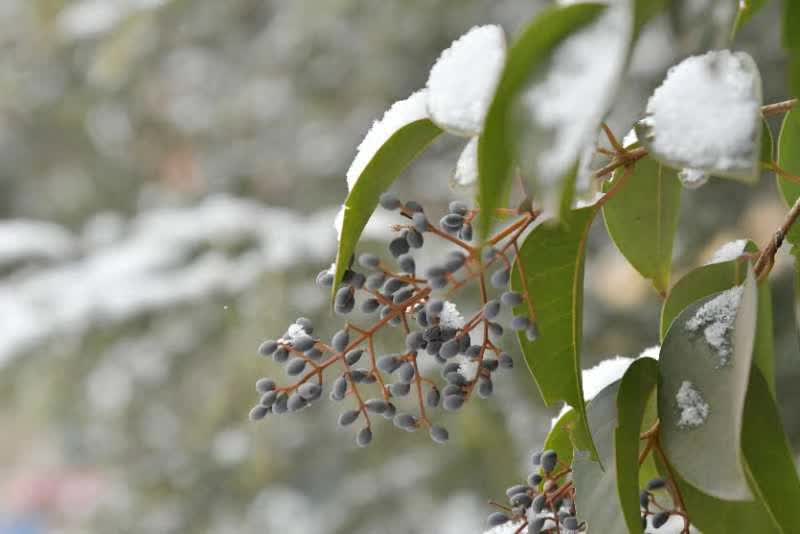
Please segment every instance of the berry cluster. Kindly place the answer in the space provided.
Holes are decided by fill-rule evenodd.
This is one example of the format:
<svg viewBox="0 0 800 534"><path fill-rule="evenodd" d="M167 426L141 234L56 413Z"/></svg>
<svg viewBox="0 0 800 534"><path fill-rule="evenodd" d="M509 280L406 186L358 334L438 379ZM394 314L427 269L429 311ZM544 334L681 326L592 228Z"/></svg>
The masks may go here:
<svg viewBox="0 0 800 534"><path fill-rule="evenodd" d="M577 520L574 499L574 488L570 478L571 468L559 461L555 450L534 453L532 460L534 470L529 476L526 484L515 485L506 490L509 506L491 502L498 508L502 510L491 513L488 518L488 526L493 527L510 522L516 526L515 534L566 533L584 532L587 525Z"/></svg>
<svg viewBox="0 0 800 534"><path fill-rule="evenodd" d="M437 444L448 440L448 430L432 422L430 412L440 407L447 411L457 411L475 395L484 399L492 394L494 373L501 368L513 368L513 359L496 344L503 332L502 316L511 317L506 326L525 333L533 341L538 335L530 296L508 290L513 259L518 251L518 242L539 214L531 210L504 210L510 222L481 246L472 245L472 224L479 211L454 201L437 225L431 224L422 207L413 201L404 203L389 193L380 198L381 207L398 213L406 222L392 226L397 235L387 244L392 261L386 261L373 254L360 254L356 266L353 257L333 300L336 314L350 316L357 308L371 323L363 327L351 320L327 342L316 336L310 319L298 318L279 339L264 341L258 352L282 365L293 383L279 387L273 379L263 378L255 385L262 398L249 414L252 419L304 409L321 397L326 380L330 380L329 397L336 402L351 399L354 405L340 414L339 426L361 425L355 441L363 447L372 441L372 417L379 416L392 420L396 427L410 432L423 428ZM441 261L418 274L416 253L430 236L451 245ZM478 285L481 301L477 311L466 319L450 299L467 286ZM391 354L377 354L375 337L381 331L395 331L401 350ZM334 286L333 268L318 273L315 283L324 289ZM504 308L526 309L525 314L502 313ZM410 396L407 410L400 402Z"/></svg>

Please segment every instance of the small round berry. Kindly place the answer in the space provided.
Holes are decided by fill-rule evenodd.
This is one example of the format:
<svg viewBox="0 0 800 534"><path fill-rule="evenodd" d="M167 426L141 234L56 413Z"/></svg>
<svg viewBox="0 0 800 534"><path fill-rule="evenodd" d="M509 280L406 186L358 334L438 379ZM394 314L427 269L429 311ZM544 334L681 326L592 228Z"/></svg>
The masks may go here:
<svg viewBox="0 0 800 534"><path fill-rule="evenodd" d="M527 493L530 489L527 485L518 484L511 487L506 490L506 496L510 499L516 495L519 494Z"/></svg>
<svg viewBox="0 0 800 534"><path fill-rule="evenodd" d="M649 507L650 501L650 493L647 491L642 491L640 494L640 507L645 509L646 511Z"/></svg>
<svg viewBox="0 0 800 534"><path fill-rule="evenodd" d="M406 238L401 236L391 240L388 247L391 254L396 258L397 258L408 252L410 247Z"/></svg>
<svg viewBox="0 0 800 534"><path fill-rule="evenodd" d="M670 514L669 512L660 512L652 516L652 524L653 528L658 529L663 526L669 520Z"/></svg>
<svg viewBox="0 0 800 534"><path fill-rule="evenodd" d="M270 356L276 351L278 347L278 343L273 340L267 340L260 345L258 349L258 353L262 356Z"/></svg>
<svg viewBox="0 0 800 534"><path fill-rule="evenodd" d="M424 213L418 212L413 214L412 219L415 229L419 232L425 232L429 230L429 223L427 218Z"/></svg>
<svg viewBox="0 0 800 534"><path fill-rule="evenodd" d="M273 412L277 414L282 414L287 412L288 408L287 409L288 395L285 393L280 393L276 399L272 407Z"/></svg>
<svg viewBox="0 0 800 534"><path fill-rule="evenodd" d="M265 393L274 390L276 386L276 384L274 380L267 378L260 378L256 383L256 391L259 393Z"/></svg>
<svg viewBox="0 0 800 534"><path fill-rule="evenodd" d="M504 524L509 521L509 517L505 514L501 512L494 512L489 515L487 522L488 526L495 527Z"/></svg>
<svg viewBox="0 0 800 534"><path fill-rule="evenodd" d="M429 430L429 434L432 440L437 443L442 444L446 443L449 439L449 433L444 427L436 425L432 425Z"/></svg>
<svg viewBox="0 0 800 534"><path fill-rule="evenodd" d="M537 517L530 522L528 528L528 534L539 534L541 533L546 521L544 517Z"/></svg>
<svg viewBox="0 0 800 534"><path fill-rule="evenodd" d="M382 415L386 419L393 419L393 418L396 414L396 406L392 403L387 401L385 409Z"/></svg>
<svg viewBox="0 0 800 534"><path fill-rule="evenodd" d="M313 347L316 341L310 336L303 334L295 338L292 343L294 349L301 352L305 352Z"/></svg>
<svg viewBox="0 0 800 534"><path fill-rule="evenodd" d="M361 358L364 352L365 351L358 349L360 350L356 350L349 352L346 356L346 360L348 365L352 366L356 364Z"/></svg>
<svg viewBox="0 0 800 534"><path fill-rule="evenodd" d="M532 321L526 330L526 336L528 341L532 342L536 341L539 337L539 331L537 323Z"/></svg>
<svg viewBox="0 0 800 534"><path fill-rule="evenodd" d="M377 255L369 253L362 253L359 257L358 261L361 266L366 269L378 269L380 264L380 259Z"/></svg>
<svg viewBox="0 0 800 534"><path fill-rule="evenodd" d="M443 406L445 410L450 411L458 411L463 405L466 399L461 395L449 395L444 398L443 402Z"/></svg>
<svg viewBox="0 0 800 534"><path fill-rule="evenodd" d="M451 213L446 215L440 219L440 225L446 232L450 233L454 233L458 231L464 223L464 218L462 215Z"/></svg>
<svg viewBox="0 0 800 534"><path fill-rule="evenodd" d="M488 326L490 335L497 337L502 337L504 331L503 327L499 323L493 322L488 322L487 325Z"/></svg>
<svg viewBox="0 0 800 534"><path fill-rule="evenodd" d="M510 277L510 273L508 269L503 268L493 273L490 279L490 282L493 287L500 289L507 287Z"/></svg>
<svg viewBox="0 0 800 534"><path fill-rule="evenodd" d="M394 425L399 428L406 431L411 432L416 430L418 426L418 421L413 415L409 414L405 414L401 413L396 415L393 420Z"/></svg>
<svg viewBox="0 0 800 534"><path fill-rule="evenodd" d="M261 405L257 405L250 410L249 415L249 419L252 421L257 421L263 419L270 411L269 407Z"/></svg>
<svg viewBox="0 0 800 534"><path fill-rule="evenodd" d="M284 347L279 347L272 355L274 361L280 364L284 363L288 360L289 356L289 351Z"/></svg>
<svg viewBox="0 0 800 534"><path fill-rule="evenodd" d="M337 314L349 314L353 309L355 304L355 300L352 289L346 286L340 288L337 292L334 301L334 309Z"/></svg>
<svg viewBox="0 0 800 534"><path fill-rule="evenodd" d="M379 399L370 399L365 402L366 409L371 413L380 414L384 413L387 407L386 401Z"/></svg>
<svg viewBox="0 0 800 534"><path fill-rule="evenodd" d="M359 417L360 413L358 410L348 410L340 414L338 421L338 425L342 427L347 426L351 424Z"/></svg>
<svg viewBox="0 0 800 534"><path fill-rule="evenodd" d="M383 293L387 296L392 295L407 284L402 280L398 278L389 278L383 285Z"/></svg>
<svg viewBox="0 0 800 534"><path fill-rule="evenodd" d="M290 395L287 403L287 407L289 412L295 412L307 407L308 401L298 393L293 393L295 394Z"/></svg>
<svg viewBox="0 0 800 534"><path fill-rule="evenodd" d="M459 351L459 343L457 339L452 339L444 343L443 343L440 349L439 354L442 358L448 359L453 357L457 355Z"/></svg>
<svg viewBox="0 0 800 534"><path fill-rule="evenodd" d="M666 487L666 481L661 478L655 478L657 479L650 480L647 485L647 489L650 491L656 491L662 489Z"/></svg>
<svg viewBox="0 0 800 534"><path fill-rule="evenodd" d="M394 383L389 386L389 391L393 397L404 397L409 393L410 389L410 384L406 383Z"/></svg>
<svg viewBox="0 0 800 534"><path fill-rule="evenodd" d="M508 354L503 352L499 356L497 361L498 361L499 366L505 368L509 369L513 368L513 359Z"/></svg>
<svg viewBox="0 0 800 534"><path fill-rule="evenodd" d="M407 335L405 340L406 346L409 352L417 352L425 342L422 332L418 331L413 331Z"/></svg>
<svg viewBox="0 0 800 534"><path fill-rule="evenodd" d="M412 213L422 212L423 210L422 206L417 202L412 200L410 200L406 202L404 207L408 211Z"/></svg>
<svg viewBox="0 0 800 534"><path fill-rule="evenodd" d="M303 398L308 401L312 401L318 399L322 392L322 389L320 385L315 383L305 383L298 387L298 394Z"/></svg>
<svg viewBox="0 0 800 534"><path fill-rule="evenodd" d="M359 447L364 447L368 446L371 442L373 437L371 429L368 427L363 427L358 433L356 437L356 442Z"/></svg>
<svg viewBox="0 0 800 534"><path fill-rule="evenodd" d="M551 473L555 468L557 464L558 458L556 451L552 450L548 450L543 452L541 458L541 462L542 470L547 474Z"/></svg>
<svg viewBox="0 0 800 534"><path fill-rule="evenodd" d="M466 256L462 252L458 251L453 251L448 254L447 260L444 265L445 270L450 273L453 273L459 270L466 262Z"/></svg>
<svg viewBox="0 0 800 534"><path fill-rule="evenodd" d="M370 290L373 291L380 289L383 285L386 278L385 274L381 272L376 272L378 273L373 273L368 276L365 281L365 287Z"/></svg>
<svg viewBox="0 0 800 534"><path fill-rule="evenodd" d="M411 228L406 235L406 239L410 247L415 249L419 249L423 247L424 243L424 238L422 234L419 230L415 228Z"/></svg>
<svg viewBox="0 0 800 534"><path fill-rule="evenodd" d="M499 252L496 248L492 247L488 247L483 250L482 255L482 259L484 263L488 263L495 259L495 258Z"/></svg>
<svg viewBox="0 0 800 534"><path fill-rule="evenodd" d="M478 394L481 398L485 399L490 397L493 393L493 382L489 379L482 379L478 385Z"/></svg>
<svg viewBox="0 0 800 534"><path fill-rule="evenodd" d="M400 201L397 196L389 192L387 192L382 194L379 198L379 202L382 207L387 210L392 211L399 209L402 205Z"/></svg>
<svg viewBox="0 0 800 534"><path fill-rule="evenodd" d="M542 476L538 473L531 473L528 478L528 482L530 486L537 487L541 484L543 480Z"/></svg>
<svg viewBox="0 0 800 534"><path fill-rule="evenodd" d="M472 224L466 222L459 231L458 236L461 240L469 242L473 240L474 233Z"/></svg>
<svg viewBox="0 0 800 534"><path fill-rule="evenodd" d="M345 330L339 330L333 336L331 344L333 348L336 352L343 352L346 348L349 342L349 333Z"/></svg>
<svg viewBox="0 0 800 534"><path fill-rule="evenodd" d="M416 265L414 257L409 253L403 255L398 258L398 264L403 272L413 275L416 270Z"/></svg>
<svg viewBox="0 0 800 534"><path fill-rule="evenodd" d="M573 516L568 516L563 518L562 523L564 527L568 530L575 531L578 529L578 519Z"/></svg>
<svg viewBox="0 0 800 534"><path fill-rule="evenodd" d="M501 296L501 301L505 306L513 307L521 305L524 301L522 294L512 291L506 291Z"/></svg>
<svg viewBox="0 0 800 534"><path fill-rule="evenodd" d="M521 493L513 496L510 500L511 506L518 507L527 508L531 505L532 501L531 496L526 493Z"/></svg>
<svg viewBox="0 0 800 534"><path fill-rule="evenodd" d="M441 398L441 395L438 388L434 387L429 390L426 396L426 402L427 406L431 408L435 408L439 406Z"/></svg>
<svg viewBox="0 0 800 534"><path fill-rule="evenodd" d="M482 367L486 369L490 372L494 372L498 368L499 364L498 360L494 358L485 358L482 363ZM512 363L513 365L513 360Z"/></svg>
<svg viewBox="0 0 800 534"><path fill-rule="evenodd" d="M381 370L387 373L391 374L400 366L402 362L396 356L388 355L389 356L384 356L378 359L377 363L377 367Z"/></svg>
<svg viewBox="0 0 800 534"><path fill-rule="evenodd" d="M415 289L414 287L407 287L396 292L393 296L393 304L400 304L410 299L414 295Z"/></svg>
<svg viewBox="0 0 800 534"><path fill-rule="evenodd" d="M329 288L333 286L334 274L327 270L319 272L316 278L316 284L320 287L325 288Z"/></svg>
<svg viewBox="0 0 800 534"><path fill-rule="evenodd" d="M539 494L533 499L532 504L532 508L535 513L541 513L545 507L547 503L545 495Z"/></svg>
<svg viewBox="0 0 800 534"><path fill-rule="evenodd" d="M339 401L345 398L348 385L347 380L343 374L335 380L331 389L330 398L335 401Z"/></svg>
<svg viewBox="0 0 800 534"><path fill-rule="evenodd" d="M531 325L529 318L524 316L517 316L512 319L511 323L511 327L514 331L518 331L527 330Z"/></svg>
<svg viewBox="0 0 800 534"><path fill-rule="evenodd" d="M411 382L414 378L415 374L415 368L411 363L407 362L403 362L399 367L397 371L398 379L403 383L407 384Z"/></svg>
<svg viewBox="0 0 800 534"><path fill-rule="evenodd" d="M295 376L301 374L305 370L306 366L306 361L302 358L296 357L290 359L287 364L285 368L286 372L289 376Z"/></svg>
<svg viewBox="0 0 800 534"><path fill-rule="evenodd" d="M456 200L451 202L450 201L448 208L450 213L454 213L459 215L464 216L468 213L469 209L467 205L463 202Z"/></svg>
<svg viewBox="0 0 800 534"><path fill-rule="evenodd" d="M489 320L494 320L499 313L500 309L500 302L497 300L490 300L483 306L483 313L485 318Z"/></svg>

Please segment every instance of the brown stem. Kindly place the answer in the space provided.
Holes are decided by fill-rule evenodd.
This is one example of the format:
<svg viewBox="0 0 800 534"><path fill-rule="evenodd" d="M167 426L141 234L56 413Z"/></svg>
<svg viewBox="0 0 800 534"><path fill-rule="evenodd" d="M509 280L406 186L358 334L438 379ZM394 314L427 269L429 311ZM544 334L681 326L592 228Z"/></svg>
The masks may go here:
<svg viewBox="0 0 800 534"><path fill-rule="evenodd" d="M787 112L793 108L797 103L798 99L791 99L785 101L766 105L761 107L762 116L766 117L783 113Z"/></svg>
<svg viewBox="0 0 800 534"><path fill-rule="evenodd" d="M760 255L754 268L756 276L760 279L768 275L774 263L774 257L792 226L800 216L800 198L798 198L788 213L782 225L774 235L770 242L764 249Z"/></svg>

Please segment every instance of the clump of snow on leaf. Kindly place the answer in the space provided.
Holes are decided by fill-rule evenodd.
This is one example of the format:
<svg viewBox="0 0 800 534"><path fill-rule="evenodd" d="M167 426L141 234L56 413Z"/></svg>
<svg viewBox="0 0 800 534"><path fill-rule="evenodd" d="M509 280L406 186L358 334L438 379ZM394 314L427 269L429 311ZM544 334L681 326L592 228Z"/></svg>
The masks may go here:
<svg viewBox="0 0 800 534"><path fill-rule="evenodd" d="M759 149L761 92L760 79L754 61L745 53L719 50L688 58L670 69L662 85L656 89L647 104L646 117L640 123L639 137L645 139L655 156L670 164L693 169L747 177L756 175Z"/></svg>
<svg viewBox="0 0 800 534"><path fill-rule="evenodd" d="M697 169L688 168L684 168L679 171L677 175L683 187L687 189L697 189L707 183L710 177L705 171Z"/></svg>
<svg viewBox="0 0 800 534"><path fill-rule="evenodd" d="M680 416L677 423L680 428L696 428L704 424L709 414L710 410L709 406L693 383L689 381L683 381L675 397L678 408L680 411Z"/></svg>
<svg viewBox="0 0 800 534"><path fill-rule="evenodd" d="M717 354L719 359L719 366L724 366L728 364L732 355L731 334L736 315L743 293L743 286L737 286L721 293L701 306L691 318L685 323L686 329L690 332L702 331L705 340Z"/></svg>
<svg viewBox="0 0 800 534"><path fill-rule="evenodd" d="M477 182L478 174L478 163L477 159L478 137L473 137L467 144L458 158L456 168L453 176L452 183L455 188L466 188L471 186Z"/></svg>
<svg viewBox="0 0 800 534"><path fill-rule="evenodd" d="M358 147L356 156L346 174L348 190L352 190L364 170L383 145L401 128L419 120L429 118L427 107L427 90L423 89L414 93L406 99L396 102L388 109L380 120L374 122L372 126Z"/></svg>
<svg viewBox="0 0 800 534"><path fill-rule="evenodd" d="M709 263L711 264L725 262L739 258L745 252L745 248L747 244L747 240L743 239L732 241L725 244L715 251Z"/></svg>
<svg viewBox="0 0 800 534"><path fill-rule="evenodd" d="M487 111L491 103L505 63L506 55L506 42L503 29L496 25L475 26L453 42L451 46L444 50L432 68L427 82L428 96L428 107L431 117L436 124L447 130L460 135L473 136L481 132Z"/></svg>
<svg viewBox="0 0 800 534"><path fill-rule="evenodd" d="M627 3L609 6L596 21L572 34L556 47L547 66L533 81L521 99L520 121L524 121L519 142L521 162L526 171L537 178L543 186L546 206L552 210L557 204L556 192L547 190L560 182L585 147L592 144L598 128L614 97L625 64L633 17Z"/></svg>
<svg viewBox="0 0 800 534"><path fill-rule="evenodd" d="M601 391L616 381L621 379L632 363L638 359L645 357L649 357L653 359L658 359L660 350L660 346L655 346L645 349L638 358L633 358L621 356L617 356L602 361L593 367L582 371L582 377L583 395L586 402L591 401ZM551 422L551 429L565 413L571 409L570 406L565 404L559 413Z"/></svg>
<svg viewBox="0 0 800 534"><path fill-rule="evenodd" d="M455 304L449 301L445 301L442 311L440 314L440 325L448 328L459 329L463 327L465 323L465 319L458 310Z"/></svg>

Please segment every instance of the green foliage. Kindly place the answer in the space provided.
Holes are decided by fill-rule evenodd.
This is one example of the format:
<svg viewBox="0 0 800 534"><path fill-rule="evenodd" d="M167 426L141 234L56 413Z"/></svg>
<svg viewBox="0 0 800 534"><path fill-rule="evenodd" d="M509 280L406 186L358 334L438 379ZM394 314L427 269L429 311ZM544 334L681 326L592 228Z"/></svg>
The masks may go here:
<svg viewBox="0 0 800 534"><path fill-rule="evenodd" d="M641 524L639 498L639 455L645 443L640 436L648 402L658 383L658 366L656 361L650 358L643 358L633 363L623 377L616 400L618 417L617 427L614 431L614 450L616 466L617 491L620 504L628 530L632 532L638 532Z"/></svg>
<svg viewBox="0 0 800 534"><path fill-rule="evenodd" d="M740 2L739 2L737 15L732 32L732 37L736 35L741 28L750 21L750 20L767 2L767 0L745 0Z"/></svg>
<svg viewBox="0 0 800 534"><path fill-rule="evenodd" d="M758 370L754 369L750 377L745 406L742 439L742 446L749 470L753 488L783 532L800 532L800 509L797 505L800 501L800 483L794 462L792 450L784 433L778 409L765 379Z"/></svg>
<svg viewBox="0 0 800 534"><path fill-rule="evenodd" d="M583 315L583 284L585 249L589 229L597 211L596 206L576 210L556 225L543 224L533 230L521 247L512 276L512 287L517 291L534 295L533 305L539 329L539 339L531 342L523 332L518 335L522 352L546 404L550 405L563 400L573 407L586 426L585 411L581 382L581 368L580 361Z"/></svg>
<svg viewBox="0 0 800 534"><path fill-rule="evenodd" d="M797 0L785 0L784 5L783 28L783 37L784 45L788 52L788 70L789 86L792 93L795 97L800 97L800 35L797 30L800 25L800 2Z"/></svg>
<svg viewBox="0 0 800 534"><path fill-rule="evenodd" d="M637 163L624 188L603 206L604 219L609 234L620 251L638 272L650 280L659 293L666 294L669 284L673 243L677 228L680 205L681 185L675 171L650 158L644 158ZM615 171L613 180L606 182L603 187L606 192L623 178L626 171L622 168Z"/></svg>
<svg viewBox="0 0 800 534"><path fill-rule="evenodd" d="M477 201L485 213L491 214L507 203L514 165L513 140L511 124L511 112L516 99L534 73L544 65L555 47L569 35L597 18L605 8L596 4L577 4L568 6L550 8L539 14L525 30L514 45L510 48L506 65L485 121L484 131L478 144L479 187ZM491 229L492 215L481 217L479 228L479 239L485 239Z"/></svg>
<svg viewBox="0 0 800 534"><path fill-rule="evenodd" d="M758 306L756 281L750 272L742 287L738 308L732 307L735 314L731 334L719 329L727 319L723 317L725 306L719 299L730 296L735 289L692 305L679 314L667 333L662 346L659 364L661 379L658 395L658 411L661 424L660 435L663 447L672 465L682 477L707 494L729 500L745 500L751 496L744 471L740 447L743 411L749 378ZM709 303L716 311L710 324L702 323L696 332L689 331L688 322L693 319L700 308ZM709 341L707 327L714 328L714 339L730 336L729 347L714 346ZM714 451L714 454L699 454L698 451Z"/></svg>
<svg viewBox="0 0 800 534"><path fill-rule="evenodd" d="M618 467L615 456L615 427L617 427L617 400L621 382L617 381L603 389L588 405L587 414L593 440L597 448L599 461L595 461L585 452L576 454L573 464L573 479L576 491L576 507L581 518L586 521L589 532L624 532L626 521L619 503L616 498ZM635 500L638 509L638 495Z"/></svg>
<svg viewBox="0 0 800 534"><path fill-rule="evenodd" d="M336 269L332 294L334 295L350 262L362 232L372 214L377 207L380 195L385 192L407 167L442 131L429 120L425 119L408 124L396 131L377 152L361 174L345 201L345 209L336 262Z"/></svg>
<svg viewBox="0 0 800 534"><path fill-rule="evenodd" d="M800 176L800 109L794 108L785 114L778 138L777 159L778 166L787 173L794 176ZM792 206L800 195L800 181L791 179L777 174L779 188L783 198L788 206ZM800 245L800 228L794 226L790 230L786 238L793 245Z"/></svg>

